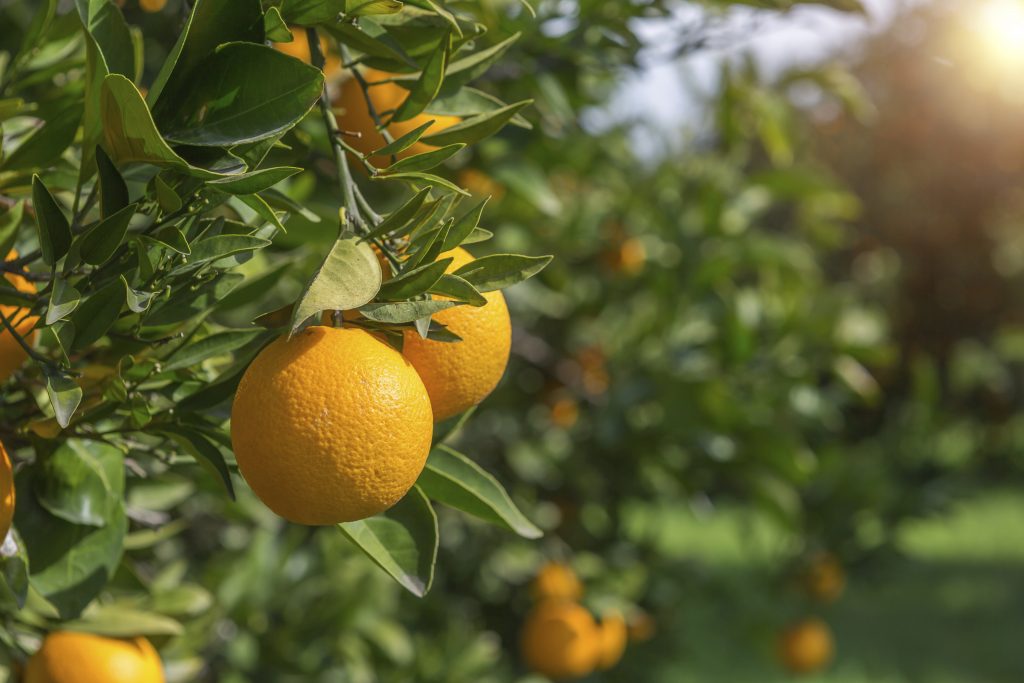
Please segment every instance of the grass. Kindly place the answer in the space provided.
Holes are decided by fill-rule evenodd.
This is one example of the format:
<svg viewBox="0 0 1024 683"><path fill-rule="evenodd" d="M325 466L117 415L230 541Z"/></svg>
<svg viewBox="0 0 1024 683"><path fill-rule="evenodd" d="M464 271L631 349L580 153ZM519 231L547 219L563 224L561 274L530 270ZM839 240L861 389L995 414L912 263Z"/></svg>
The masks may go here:
<svg viewBox="0 0 1024 683"><path fill-rule="evenodd" d="M837 660L827 672L798 679L810 683L1022 683L1024 672L1024 493L1000 491L966 502L944 517L906 524L898 536L903 556L853 573L846 594L837 604L823 608L806 604L795 592L772 587L767 568L786 545L767 523L726 512L701 522L679 510L670 523L660 524L658 543L668 555L709 567L701 580L686 579L656 640L632 647L626 661L617 669L594 680L655 683L783 683L795 679L778 668L773 655L775 634L788 620L813 612L833 626L838 646Z"/></svg>

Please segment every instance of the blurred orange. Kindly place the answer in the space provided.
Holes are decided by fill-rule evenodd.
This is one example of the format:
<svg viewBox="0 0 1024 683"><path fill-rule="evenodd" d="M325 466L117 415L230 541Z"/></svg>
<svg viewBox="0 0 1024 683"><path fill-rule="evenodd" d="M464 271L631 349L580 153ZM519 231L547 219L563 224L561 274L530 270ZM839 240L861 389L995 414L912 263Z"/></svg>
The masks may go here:
<svg viewBox="0 0 1024 683"><path fill-rule="evenodd" d="M291 27L293 39L291 42L274 43L274 47L279 51L307 63L313 63L306 30L300 27ZM341 75L341 59L331 51L329 42L324 36L320 36L320 45L322 53L325 57L325 63L323 71L326 78L331 79Z"/></svg>
<svg viewBox="0 0 1024 683"><path fill-rule="evenodd" d="M826 667L834 657L834 639L829 626L819 619L809 618L792 625L783 632L779 641L779 655L781 662L786 669L794 673L801 674L816 672Z"/></svg>

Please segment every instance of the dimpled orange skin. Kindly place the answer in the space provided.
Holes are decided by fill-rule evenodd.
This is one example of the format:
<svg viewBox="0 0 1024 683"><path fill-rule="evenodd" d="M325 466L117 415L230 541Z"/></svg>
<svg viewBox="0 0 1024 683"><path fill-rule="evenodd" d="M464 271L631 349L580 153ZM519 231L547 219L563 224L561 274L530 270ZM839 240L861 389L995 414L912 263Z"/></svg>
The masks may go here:
<svg viewBox="0 0 1024 683"><path fill-rule="evenodd" d="M603 618L600 625L600 642L598 662L597 667L602 670L611 669L622 659L629 639L627 626L624 618L619 614L610 614Z"/></svg>
<svg viewBox="0 0 1024 683"><path fill-rule="evenodd" d="M15 490L14 486L12 464L4 446L0 442L0 544L5 539L11 527L15 505Z"/></svg>
<svg viewBox="0 0 1024 683"><path fill-rule="evenodd" d="M3 326L0 330L0 381L6 380L28 357L24 350L14 337ZM8 321L12 323L17 331L30 345L34 343L37 334L34 327L38 317L24 317L25 309L19 306L3 305L0 309ZM37 291L35 286L25 278L8 272L5 277L20 292L33 294ZM9 261L18 258L17 252L11 251L5 259Z"/></svg>
<svg viewBox="0 0 1024 683"><path fill-rule="evenodd" d="M533 599L539 601L551 599L575 601L582 597L583 589L581 582L570 566L561 563L551 562L544 565L538 573L531 586L531 595Z"/></svg>
<svg viewBox="0 0 1024 683"><path fill-rule="evenodd" d="M537 606L527 618L522 635L522 651L525 662L534 671L556 680L580 678L589 674L596 668L599 659L600 637L599 629L592 615L582 606L570 601L546 601Z"/></svg>
<svg viewBox="0 0 1024 683"><path fill-rule="evenodd" d="M479 403L491 393L502 377L508 362L511 346L511 323L505 299L500 291L483 293L488 303L481 307L463 305L444 310L434 315L434 319L462 338L457 342L444 342L423 339L416 331L405 331L403 353L418 371L431 398L435 420L440 421L461 413ZM447 270L451 272L472 261L473 257L465 249L458 248L440 255L439 259L454 257Z"/></svg>
<svg viewBox="0 0 1024 683"><path fill-rule="evenodd" d="M346 141L362 153L367 154L386 145L386 141L379 131L366 103L362 88L353 76L343 82L334 106L343 110L338 117L338 124L342 131L358 132L360 137L345 136ZM387 121L393 111L400 107L409 94L408 90L390 81L368 87L369 97L382 121ZM390 123L386 128L394 140L433 120L433 124L427 131L426 135L437 133L460 122L460 117L423 113L404 121ZM399 159L429 151L437 148L422 142L417 142L395 156ZM390 78L393 74L368 68L361 71L365 81L370 84ZM381 169L391 163L390 157L375 156L369 160Z"/></svg>
<svg viewBox="0 0 1024 683"><path fill-rule="evenodd" d="M830 663L834 655L834 640L830 629L825 623L817 619L807 619L791 626L782 634L779 644L779 656L784 667L794 673L801 674L810 673L821 670Z"/></svg>
<svg viewBox="0 0 1024 683"><path fill-rule="evenodd" d="M366 518L390 508L409 491L423 468L431 445L433 422L428 395L414 368L396 350L362 330L315 326L286 341L283 337L266 347L250 365L239 384L232 410L231 437L240 471L260 499L275 513L293 522L309 525L326 525Z"/></svg>
<svg viewBox="0 0 1024 683"><path fill-rule="evenodd" d="M131 639L116 639L91 634L68 631L56 631L46 637L41 648L29 659L25 672L24 683L164 683L165 679L159 655L148 640L142 637Z"/></svg>

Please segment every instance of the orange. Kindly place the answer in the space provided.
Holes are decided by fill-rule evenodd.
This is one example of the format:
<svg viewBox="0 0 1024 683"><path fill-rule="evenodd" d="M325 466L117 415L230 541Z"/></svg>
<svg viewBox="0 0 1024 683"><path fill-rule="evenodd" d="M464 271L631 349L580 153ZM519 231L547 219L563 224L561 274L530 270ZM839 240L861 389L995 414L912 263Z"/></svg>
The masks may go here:
<svg viewBox="0 0 1024 683"><path fill-rule="evenodd" d="M0 544L5 539L12 525L15 503L15 490L14 486L12 464L4 446L0 442Z"/></svg>
<svg viewBox="0 0 1024 683"><path fill-rule="evenodd" d="M603 259L607 267L617 273L628 276L638 275L643 269L646 262L646 249L642 241L634 237L624 239L614 247L603 255Z"/></svg>
<svg viewBox="0 0 1024 683"><path fill-rule="evenodd" d="M566 396L560 396L549 403L550 415L550 420L554 425L564 429L570 429L575 425L579 417L579 405L572 397Z"/></svg>
<svg viewBox="0 0 1024 683"><path fill-rule="evenodd" d="M655 621L648 613L642 611L638 611L632 615L628 627L628 635L630 640L641 642L647 641L653 638L657 629Z"/></svg>
<svg viewBox="0 0 1024 683"><path fill-rule="evenodd" d="M474 196L481 197L491 196L494 201L499 201L505 196L505 187L499 182L495 180L484 172L474 168L466 168L459 172L458 179L459 185L471 192Z"/></svg>
<svg viewBox="0 0 1024 683"><path fill-rule="evenodd" d="M405 334L403 353L420 374L431 400L435 420L440 421L461 413L479 403L493 391L504 373L511 349L511 323L504 297L499 290L483 294L488 303L480 307L463 305L444 310L434 315L434 320L444 325L462 340L457 342L444 342L423 339L416 331L408 330ZM449 273L473 261L472 255L460 247L440 255L439 259L455 258L448 268Z"/></svg>
<svg viewBox="0 0 1024 683"><path fill-rule="evenodd" d="M836 557L829 553L822 553L811 559L806 568L802 578L802 583L805 590L810 597L824 603L831 603L837 600L845 590L846 578L842 565Z"/></svg>
<svg viewBox="0 0 1024 683"><path fill-rule="evenodd" d="M598 627L592 615L582 606L570 601L544 601L530 613L524 626L522 637L522 651L525 662L534 671L556 680L578 678L588 675L596 668L599 659L601 639Z"/></svg>
<svg viewBox="0 0 1024 683"><path fill-rule="evenodd" d="M343 111L338 115L338 124L341 130L358 133L360 137L346 136L345 141L365 155L388 144L379 131L367 105L363 90L354 77L344 81L334 105ZM368 95L381 121L388 121L395 110L399 108L410 92L393 82L384 82L377 85L372 84L393 77L389 73L367 68L362 70L363 79L369 84ZM437 133L460 122L458 117L423 113L405 121L389 123L386 127L394 140L431 121L435 121L426 134ZM418 142L396 155L399 159L433 150L435 147L422 142ZM371 157L372 164L381 168L391 164L390 157Z"/></svg>
<svg viewBox="0 0 1024 683"><path fill-rule="evenodd" d="M300 27L291 27L293 39L291 42L274 43L274 47L281 52L309 64L313 63L306 30ZM329 78L339 75L341 71L341 62L339 57L331 52L329 43L325 36L320 36L320 43L321 51L325 58L325 62L323 70L325 76Z"/></svg>
<svg viewBox="0 0 1024 683"><path fill-rule="evenodd" d="M147 639L140 637L132 639L119 639L69 631L59 631L49 634L44 640L42 646L29 660L26 667L24 683L164 683L165 679L159 655Z"/></svg>
<svg viewBox="0 0 1024 683"><path fill-rule="evenodd" d="M628 630L624 618L619 614L610 614L602 619L599 629L599 647L598 668L604 670L611 669L621 660L626 648L628 637Z"/></svg>
<svg viewBox="0 0 1024 683"><path fill-rule="evenodd" d="M28 357L24 350L14 337L7 331L6 326L0 325L0 381L6 380ZM26 317L27 308L14 305L0 305L0 310L15 329L30 345L34 343L37 334L34 328L38 318L34 316ZM17 291L25 293L36 293L36 287L24 277L10 273L4 275ZM11 251L8 255L6 261L15 260L18 256L17 252Z"/></svg>
<svg viewBox="0 0 1024 683"><path fill-rule="evenodd" d="M795 624L784 631L779 642L779 657L784 667L795 674L810 673L824 669L834 657L834 641L830 628L819 619L806 619Z"/></svg>
<svg viewBox="0 0 1024 683"><path fill-rule="evenodd" d="M139 0L139 5L142 10L147 13L156 13L162 11L166 5L166 0Z"/></svg>
<svg viewBox="0 0 1024 683"><path fill-rule="evenodd" d="M397 351L363 330L315 326L307 329L288 340L281 338L267 346L252 362L239 384L232 409L231 436L240 471L260 499L273 511L294 523L324 525L363 519L388 509L408 492L423 469L431 444L433 425L429 397L416 371Z"/></svg>
<svg viewBox="0 0 1024 683"><path fill-rule="evenodd" d="M531 596L538 601L553 599L575 601L581 599L583 592L583 586L574 571L566 564L552 562L546 564L540 569L531 586Z"/></svg>

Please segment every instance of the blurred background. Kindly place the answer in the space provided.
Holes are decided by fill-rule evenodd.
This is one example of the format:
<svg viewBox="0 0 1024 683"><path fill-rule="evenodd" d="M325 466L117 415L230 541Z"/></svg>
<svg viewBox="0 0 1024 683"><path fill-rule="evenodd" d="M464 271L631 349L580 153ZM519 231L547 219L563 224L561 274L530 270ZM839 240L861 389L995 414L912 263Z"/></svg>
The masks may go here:
<svg viewBox="0 0 1024 683"><path fill-rule="evenodd" d="M492 195L483 222L496 236L486 249L557 255L544 274L509 291L515 324L512 363L504 381L459 437L458 445L496 475L547 536L533 543L440 509L443 534L435 588L424 601L405 594L340 537L284 526L250 497L229 506L213 487L195 492L192 480L133 483L129 498L149 509L183 508L198 524L152 552L168 568L157 581L191 586L189 632L164 649L174 679L223 681L541 682L520 657L520 632L531 610L531 583L551 563L568 565L583 583L582 603L595 615L623 614L631 636L620 664L586 681L774 683L811 668L805 680L833 683L1017 683L1024 678L1024 302L1024 3L1020 0L896 0L797 2L541 0L534 19L518 0L466 2L497 38L522 30L523 37L479 85L512 101L533 97L532 130L511 128L452 161L446 172L479 196ZM297 214L274 249L317 263L332 235ZM161 13L181 11L173 0L159 13L146 13L129 0L124 12L150 36L146 63L158 66L175 35ZM337 206L329 183L312 170L289 181L288 194L313 212L330 215ZM285 277L267 292L266 311L292 300L302 284ZM792 660L802 636L820 656L813 667ZM325 150L309 149L311 167L327 161ZM238 325L259 312L238 310Z"/></svg>

